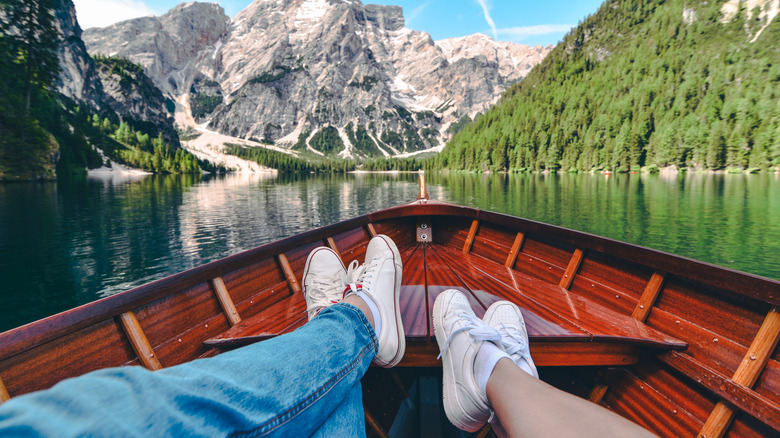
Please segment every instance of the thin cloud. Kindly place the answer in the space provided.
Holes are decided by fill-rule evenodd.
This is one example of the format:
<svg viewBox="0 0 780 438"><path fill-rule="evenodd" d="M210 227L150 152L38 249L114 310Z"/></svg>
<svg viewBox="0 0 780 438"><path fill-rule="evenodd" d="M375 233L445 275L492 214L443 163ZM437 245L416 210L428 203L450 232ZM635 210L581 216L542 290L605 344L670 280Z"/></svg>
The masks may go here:
<svg viewBox="0 0 780 438"><path fill-rule="evenodd" d="M421 15L425 8L430 5L433 1L428 1L418 6L411 11L409 15L406 19L407 23L411 22L413 20L420 15Z"/></svg>
<svg viewBox="0 0 780 438"><path fill-rule="evenodd" d="M489 7L486 0L477 0L482 8L485 19L488 24L491 28L493 35L494 39L498 39L498 33L497 28L490 14Z"/></svg>
<svg viewBox="0 0 780 438"><path fill-rule="evenodd" d="M530 36L543 35L563 32L567 32L574 26L567 24L544 24L542 25L537 25L520 27L516 27L497 29L497 34L507 37L515 41L521 41Z"/></svg>
<svg viewBox="0 0 780 438"><path fill-rule="evenodd" d="M134 18L152 15L155 15L155 11L140 0L74 0L77 15L77 19L82 29L94 27L105 27L118 22Z"/></svg>

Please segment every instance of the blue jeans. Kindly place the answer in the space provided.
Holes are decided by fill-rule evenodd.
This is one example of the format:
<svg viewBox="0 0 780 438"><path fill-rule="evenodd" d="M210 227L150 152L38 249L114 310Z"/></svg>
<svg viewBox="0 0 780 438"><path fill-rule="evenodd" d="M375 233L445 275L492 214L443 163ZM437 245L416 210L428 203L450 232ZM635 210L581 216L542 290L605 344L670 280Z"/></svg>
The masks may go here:
<svg viewBox="0 0 780 438"><path fill-rule="evenodd" d="M329 307L308 323L294 332L228 352L212 358L202 359L154 372L138 367L125 367L101 370L61 382L50 389L14 398L0 406L0 436L188 436L365 436L365 431L360 380L376 355L377 341L374 330L362 312L349 304L341 303Z"/></svg>

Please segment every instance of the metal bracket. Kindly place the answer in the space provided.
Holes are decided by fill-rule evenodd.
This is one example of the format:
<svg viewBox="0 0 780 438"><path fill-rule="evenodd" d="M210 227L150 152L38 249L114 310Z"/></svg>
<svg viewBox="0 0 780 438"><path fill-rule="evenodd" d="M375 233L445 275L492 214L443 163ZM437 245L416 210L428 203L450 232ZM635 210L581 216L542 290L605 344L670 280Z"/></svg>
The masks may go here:
<svg viewBox="0 0 780 438"><path fill-rule="evenodd" d="M422 217L418 218L416 228L416 238L417 242L432 242L433 240L432 229L430 217Z"/></svg>

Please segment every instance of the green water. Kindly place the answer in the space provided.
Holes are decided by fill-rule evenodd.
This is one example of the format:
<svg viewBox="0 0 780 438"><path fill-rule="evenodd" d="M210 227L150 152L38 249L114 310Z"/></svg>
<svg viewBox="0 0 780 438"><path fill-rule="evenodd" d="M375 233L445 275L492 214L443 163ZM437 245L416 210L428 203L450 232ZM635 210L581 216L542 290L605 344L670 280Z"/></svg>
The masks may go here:
<svg viewBox="0 0 780 438"><path fill-rule="evenodd" d="M134 180L82 179L61 182L0 185L0 329L2 331L286 236L413 200L417 190L417 174L363 174L355 175L307 175L285 176L232 175L224 177L152 176ZM520 216L647 246L780 280L780 175L682 175L671 177L651 175L488 175L432 174L426 177L431 198Z"/></svg>

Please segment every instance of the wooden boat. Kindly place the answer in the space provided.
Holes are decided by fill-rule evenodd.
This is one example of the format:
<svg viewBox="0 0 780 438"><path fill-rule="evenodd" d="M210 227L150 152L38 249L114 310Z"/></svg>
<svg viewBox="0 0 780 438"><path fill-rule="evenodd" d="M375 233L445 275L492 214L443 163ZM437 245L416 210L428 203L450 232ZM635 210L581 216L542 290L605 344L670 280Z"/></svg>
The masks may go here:
<svg viewBox="0 0 780 438"><path fill-rule="evenodd" d="M294 330L307 320L300 281L307 253L323 244L337 251L346 263L363 258L368 240L379 232L395 239L404 260L402 303L408 348L400 367L390 370L371 368L363 380L368 436L446 435L453 432L442 413L439 397L441 370L430 318L433 301L440 292L452 287L465 291L479 316L494 301L507 298L522 307L531 338L531 350L543 379L555 386L598 403L662 436L771 436L780 433L780 353L777 348L780 331L780 282L613 240L506 215L428 200L422 187L420 199L408 205L387 209L274 242L44 319L0 334L0 400L53 386L58 381L104 367L141 365L154 370L213 355L220 351Z"/></svg>

